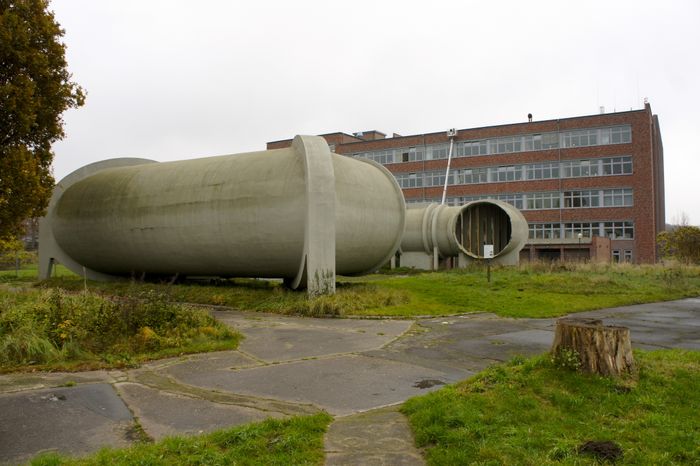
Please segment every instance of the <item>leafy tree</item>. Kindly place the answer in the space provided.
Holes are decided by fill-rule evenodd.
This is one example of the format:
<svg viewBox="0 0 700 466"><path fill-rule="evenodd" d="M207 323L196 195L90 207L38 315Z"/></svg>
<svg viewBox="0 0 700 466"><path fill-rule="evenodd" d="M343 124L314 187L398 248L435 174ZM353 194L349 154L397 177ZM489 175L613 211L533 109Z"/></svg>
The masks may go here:
<svg viewBox="0 0 700 466"><path fill-rule="evenodd" d="M62 114L65 110L83 105L85 94L81 87L72 81L65 58L65 45L60 41L64 33L48 8L49 0L0 0L0 239L12 238L20 231L22 219L42 214L49 200L54 182L51 170L53 155L51 145L64 137Z"/></svg>
<svg viewBox="0 0 700 466"><path fill-rule="evenodd" d="M17 239L4 240L0 238L0 270L4 270L10 267L14 267L17 259L21 262L24 262L31 259L32 255L33 254L25 250L24 244L21 240Z"/></svg>
<svg viewBox="0 0 700 466"><path fill-rule="evenodd" d="M657 236L657 240L661 254L666 257L671 257L683 262L700 263L700 228L694 226L682 225L671 230L663 231Z"/></svg>

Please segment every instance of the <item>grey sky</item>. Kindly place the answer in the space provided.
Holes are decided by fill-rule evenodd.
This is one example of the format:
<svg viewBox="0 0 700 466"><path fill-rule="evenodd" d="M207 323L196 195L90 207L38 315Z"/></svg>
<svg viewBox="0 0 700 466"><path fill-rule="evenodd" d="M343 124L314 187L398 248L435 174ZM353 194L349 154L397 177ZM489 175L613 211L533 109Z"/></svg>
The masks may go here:
<svg viewBox="0 0 700 466"><path fill-rule="evenodd" d="M524 121L530 111L536 120L598 113L600 105L608 111L639 109L646 96L661 122L665 153L667 223L685 212L693 224L700 224L700 196L697 188L700 171L700 145L697 141L700 106L700 1L558 1L428 2L232 1L54 0L50 6L66 33L69 66L75 80L89 92L85 107L65 113L67 137L55 146L54 175L59 179L87 163L112 157L137 156L162 161L265 149L265 142L304 134L375 129L388 133L410 134Z"/></svg>

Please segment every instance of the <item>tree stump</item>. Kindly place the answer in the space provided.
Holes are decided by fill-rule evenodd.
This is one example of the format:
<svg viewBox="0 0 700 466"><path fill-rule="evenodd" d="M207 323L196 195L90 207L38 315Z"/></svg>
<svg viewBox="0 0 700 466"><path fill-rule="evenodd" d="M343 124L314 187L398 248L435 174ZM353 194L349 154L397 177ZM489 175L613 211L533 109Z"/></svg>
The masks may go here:
<svg viewBox="0 0 700 466"><path fill-rule="evenodd" d="M633 374L635 369L629 329L625 327L613 326L604 326L601 320L582 318L563 318L557 320L554 340L551 351L553 355L561 354L562 350L575 351L578 356L581 370L587 372L605 376L618 377L624 374Z"/></svg>

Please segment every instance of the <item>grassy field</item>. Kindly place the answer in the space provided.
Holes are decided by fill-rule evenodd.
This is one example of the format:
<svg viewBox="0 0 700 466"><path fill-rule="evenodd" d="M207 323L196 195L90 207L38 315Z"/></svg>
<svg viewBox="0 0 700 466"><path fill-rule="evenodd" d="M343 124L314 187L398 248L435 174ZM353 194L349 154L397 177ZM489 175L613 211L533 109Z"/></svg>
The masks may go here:
<svg viewBox="0 0 700 466"><path fill-rule="evenodd" d="M554 317L569 313L601 308L700 296L700 267L682 266L635 266L629 265L555 264L525 264L519 267L493 268L490 284L486 279L486 271L479 267L435 273L381 274L353 278L339 277L336 295L307 299L304 293L286 290L278 281L243 279L220 281L214 284L188 283L175 285L144 283L129 281L107 283L87 282L90 290L108 295L127 296L152 290L176 302L222 305L244 310L307 315L353 315L406 317L432 315L444 315L484 311L510 317ZM45 282L41 286L77 291L84 289L83 280L74 275L59 271L59 277ZM15 283L31 285L32 280L27 277ZM0 280L11 280L5 271Z"/></svg>
<svg viewBox="0 0 700 466"><path fill-rule="evenodd" d="M46 289L12 289L2 287L0 291L0 372L31 369L50 370L77 370L107 367L129 367L145 360L183 354L236 348L240 337L238 333L212 318L205 310L171 302L153 291L146 291L126 297L112 298L89 292L68 293L58 288Z"/></svg>
<svg viewBox="0 0 700 466"><path fill-rule="evenodd" d="M0 285L12 285L16 286L23 285L30 285L37 282L38 278L38 268L36 263L23 264L19 270L12 269L0 270ZM65 277L75 279L76 275L60 264L54 267L54 277L59 278Z"/></svg>
<svg viewBox="0 0 700 466"><path fill-rule="evenodd" d="M638 381L623 383L610 379L586 375L555 367L547 355L526 360L513 360L508 364L493 367L468 380L427 395L407 401L401 410L409 417L419 447L423 448L429 464L438 465L479 464L601 464L589 450L614 454L616 445L622 455L616 464L654 464L659 465L700 464L700 352L682 351L635 352L639 370ZM590 441L615 443L606 445L583 445Z"/></svg>
<svg viewBox="0 0 700 466"><path fill-rule="evenodd" d="M369 309L363 312L369 314L408 315L430 315L485 311L508 317L554 317L574 312L633 304L670 300L700 295L700 267L679 267L615 265L563 264L554 263L495 269L492 273L491 282L487 283L484 271L475 269L385 279L378 283L383 289L404 290L408 295L408 301L386 309Z"/></svg>
<svg viewBox="0 0 700 466"><path fill-rule="evenodd" d="M194 437L177 437L169 438L154 444L142 444L126 449L107 449L82 459L74 459L54 454L41 455L30 462L32 466L83 465L257 465L263 466L274 465L323 465L323 436L332 418L328 414L322 413L313 416L297 417L285 420L270 420Z"/></svg>

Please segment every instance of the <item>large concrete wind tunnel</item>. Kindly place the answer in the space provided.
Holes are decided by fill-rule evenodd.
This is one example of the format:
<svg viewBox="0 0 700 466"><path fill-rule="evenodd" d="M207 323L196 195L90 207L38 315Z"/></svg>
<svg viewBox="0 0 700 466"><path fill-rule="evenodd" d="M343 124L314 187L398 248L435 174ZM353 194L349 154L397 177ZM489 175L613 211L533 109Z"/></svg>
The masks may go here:
<svg viewBox="0 0 700 466"><path fill-rule="evenodd" d="M126 276L160 275L283 278L291 288L307 288L310 295L335 291L335 273L349 275L374 271L389 260L398 248L403 233L406 213L403 195L393 176L382 166L373 162L348 158L331 153L325 140L319 137L297 136L290 148L174 162L158 163L149 160L122 158L95 163L77 170L58 183L40 227L40 278L50 277L52 264L57 260L76 273L91 279L106 280Z"/></svg>

